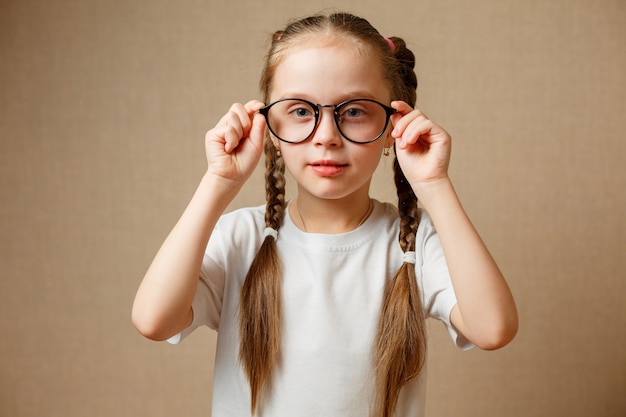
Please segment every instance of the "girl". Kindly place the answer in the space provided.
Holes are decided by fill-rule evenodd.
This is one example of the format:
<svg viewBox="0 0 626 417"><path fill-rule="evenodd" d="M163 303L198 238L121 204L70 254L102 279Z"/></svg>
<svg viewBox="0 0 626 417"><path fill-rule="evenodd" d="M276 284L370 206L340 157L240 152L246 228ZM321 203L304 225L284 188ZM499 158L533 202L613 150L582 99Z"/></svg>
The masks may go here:
<svg viewBox="0 0 626 417"><path fill-rule="evenodd" d="M140 285L133 307L133 323L145 337L177 343L198 326L206 325L218 331L212 416L422 416L424 411L426 337L425 318L432 317L443 321L459 348L499 349L513 338L518 328L514 300L500 271L463 210L447 174L451 137L416 108L414 57L400 38L385 39L366 20L339 12L328 16L319 15L293 22L274 35L261 80L265 104L255 100L234 106L206 136L207 171L190 203L158 253ZM267 205L222 214L254 170L265 148ZM393 147L396 155L394 166L398 208L369 198L370 181L380 158ZM297 198L285 202L285 167L297 182ZM418 197L425 209L417 208Z"/></svg>

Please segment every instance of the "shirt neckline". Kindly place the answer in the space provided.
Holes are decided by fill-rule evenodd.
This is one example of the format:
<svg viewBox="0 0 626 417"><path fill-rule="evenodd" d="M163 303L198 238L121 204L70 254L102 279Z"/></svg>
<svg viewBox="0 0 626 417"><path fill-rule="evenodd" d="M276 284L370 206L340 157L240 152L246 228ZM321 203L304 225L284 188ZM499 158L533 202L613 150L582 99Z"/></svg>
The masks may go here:
<svg viewBox="0 0 626 417"><path fill-rule="evenodd" d="M315 249L329 251L343 251L355 249L363 245L374 237L380 218L383 213L383 204L373 198L373 210L365 222L355 229L347 232L335 234L330 234L306 232L297 227L290 215L289 208L293 201L292 199L288 202L283 224L279 235L291 244L299 245L302 248Z"/></svg>

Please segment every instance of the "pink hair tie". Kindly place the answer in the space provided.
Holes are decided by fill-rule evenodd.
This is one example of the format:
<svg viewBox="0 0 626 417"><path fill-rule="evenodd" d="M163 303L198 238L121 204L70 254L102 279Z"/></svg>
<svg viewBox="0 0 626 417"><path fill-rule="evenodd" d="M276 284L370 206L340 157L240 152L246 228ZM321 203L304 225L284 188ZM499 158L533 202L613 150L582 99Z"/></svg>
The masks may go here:
<svg viewBox="0 0 626 417"><path fill-rule="evenodd" d="M396 48L395 45L391 39L387 38L385 38L385 40L388 44L392 52L395 52Z"/></svg>

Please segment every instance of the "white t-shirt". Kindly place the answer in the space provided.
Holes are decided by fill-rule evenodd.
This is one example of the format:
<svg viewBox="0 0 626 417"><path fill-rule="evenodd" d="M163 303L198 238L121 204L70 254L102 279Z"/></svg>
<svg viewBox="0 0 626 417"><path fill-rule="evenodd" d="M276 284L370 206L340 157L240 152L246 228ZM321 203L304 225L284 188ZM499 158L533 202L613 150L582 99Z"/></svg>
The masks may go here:
<svg viewBox="0 0 626 417"><path fill-rule="evenodd" d="M274 373L270 390L264 394L257 416L262 417L361 417L368 416L373 387L372 357L385 281L392 278L401 265L403 255L398 242L399 220L396 208L389 204L375 201L373 212L363 225L351 232L340 234L317 234L304 232L297 228L288 215L278 233L277 245L283 269L283 324L280 362ZM240 291L248 269L263 239L265 206L237 210L222 217L212 235L205 254L196 296L193 302L194 319L190 326L169 341L175 344L199 326L205 325L218 331L217 351L215 361L212 417L250 416L250 393L247 380L238 360L239 346L238 312ZM422 210L416 242L416 273L426 315L442 321L459 347L468 348L471 344L450 325L449 316L456 301L440 242L428 215ZM404 388L398 402L396 416L424 416L425 368L421 375Z"/></svg>

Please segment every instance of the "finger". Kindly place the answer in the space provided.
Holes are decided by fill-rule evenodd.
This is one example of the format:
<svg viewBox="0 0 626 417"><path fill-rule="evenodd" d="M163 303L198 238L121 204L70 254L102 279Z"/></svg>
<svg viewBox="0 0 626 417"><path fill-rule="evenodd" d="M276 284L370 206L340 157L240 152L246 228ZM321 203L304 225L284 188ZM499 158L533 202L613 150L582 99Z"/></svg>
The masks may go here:
<svg viewBox="0 0 626 417"><path fill-rule="evenodd" d="M409 113L414 110L412 106L405 102L400 100L396 100L391 102L390 106L395 109L402 115L408 114Z"/></svg>
<svg viewBox="0 0 626 417"><path fill-rule="evenodd" d="M260 113L256 113L253 117L251 129L249 135L251 141L258 149L262 151L265 131L266 125L266 121L264 117Z"/></svg>
<svg viewBox="0 0 626 417"><path fill-rule="evenodd" d="M418 127L429 120L420 110L414 110L409 113L405 115L400 119L396 123L392 133L393 138L407 138L407 130L414 131L416 127Z"/></svg>
<svg viewBox="0 0 626 417"><path fill-rule="evenodd" d="M263 107L266 105L262 102L258 100L252 100L248 102L244 105L244 106L251 117L252 119L252 115L257 112Z"/></svg>
<svg viewBox="0 0 626 417"><path fill-rule="evenodd" d="M428 143L428 137L433 127L433 123L428 119L424 117L419 117L408 125L402 134L400 142L400 147L404 148L405 147L417 143L418 141L422 141Z"/></svg>
<svg viewBox="0 0 626 417"><path fill-rule="evenodd" d="M239 144L242 139L248 136L252 123L251 117L253 116L255 109L259 105L252 100L244 105L237 103L233 104L226 115L225 122L226 127L224 139L225 139L225 151L230 154Z"/></svg>
<svg viewBox="0 0 626 417"><path fill-rule="evenodd" d="M240 141L240 136L238 132L233 126L223 125L214 128L207 132L205 139L207 146L212 143L218 144L223 148L226 153L230 153L236 148Z"/></svg>
<svg viewBox="0 0 626 417"><path fill-rule="evenodd" d="M394 125L394 131L391 132L395 137L399 137L409 124L410 124L415 120L420 118L424 118L428 119L422 111L418 109L413 109L405 103L401 102L396 103L402 103L395 109L399 111L391 117L393 117L392 122ZM392 106L395 102L393 102Z"/></svg>
<svg viewBox="0 0 626 417"><path fill-rule="evenodd" d="M410 113L413 109L409 104L403 101L391 101L391 107L398 111L394 114L393 114L390 119L393 126L394 126L406 115Z"/></svg>
<svg viewBox="0 0 626 417"><path fill-rule="evenodd" d="M260 109L264 107L264 103L258 100L252 100L243 105L246 112L247 118L246 117L247 122L244 125L244 137L251 135L250 131L253 126L254 119Z"/></svg>
<svg viewBox="0 0 626 417"><path fill-rule="evenodd" d="M228 111L220 120L214 129L210 131L211 135L207 135L207 139L215 141L223 142L225 152L230 153L238 146L242 138L248 137L252 124L252 119L258 110L265 105L257 100L251 100L245 104L235 103L230 107ZM264 130L264 123L259 129Z"/></svg>
<svg viewBox="0 0 626 417"><path fill-rule="evenodd" d="M251 123L251 118L245 106L239 103L234 103L229 110L227 119L226 120L228 125L236 127L240 131L242 136L249 130Z"/></svg>
<svg viewBox="0 0 626 417"><path fill-rule="evenodd" d="M205 140L207 147L214 143L218 144L222 147L224 147L226 143L226 136L229 129L232 129L227 126L216 126L216 127L208 131L205 136Z"/></svg>
<svg viewBox="0 0 626 417"><path fill-rule="evenodd" d="M233 104L229 109L222 117L218 122L216 126L217 127L222 127L227 125L230 118L232 118L233 112L235 112L236 104Z"/></svg>
<svg viewBox="0 0 626 417"><path fill-rule="evenodd" d="M224 132L223 136L225 144L224 145L224 151L227 153L231 153L239 144L242 138L241 129L241 125L235 126L229 125L224 128Z"/></svg>
<svg viewBox="0 0 626 417"><path fill-rule="evenodd" d="M239 137L243 137L246 126L250 122L247 120L247 115L245 112L242 120L241 109L232 108L226 115L224 127L228 127L236 131Z"/></svg>
<svg viewBox="0 0 626 417"><path fill-rule="evenodd" d="M241 125L240 133L240 137L244 138L248 136L252 125L252 120L259 109L265 105L258 100L252 100L243 105L237 103L232 106L230 110L231 114L237 116L237 119L230 119L230 123L237 127L238 130Z"/></svg>

